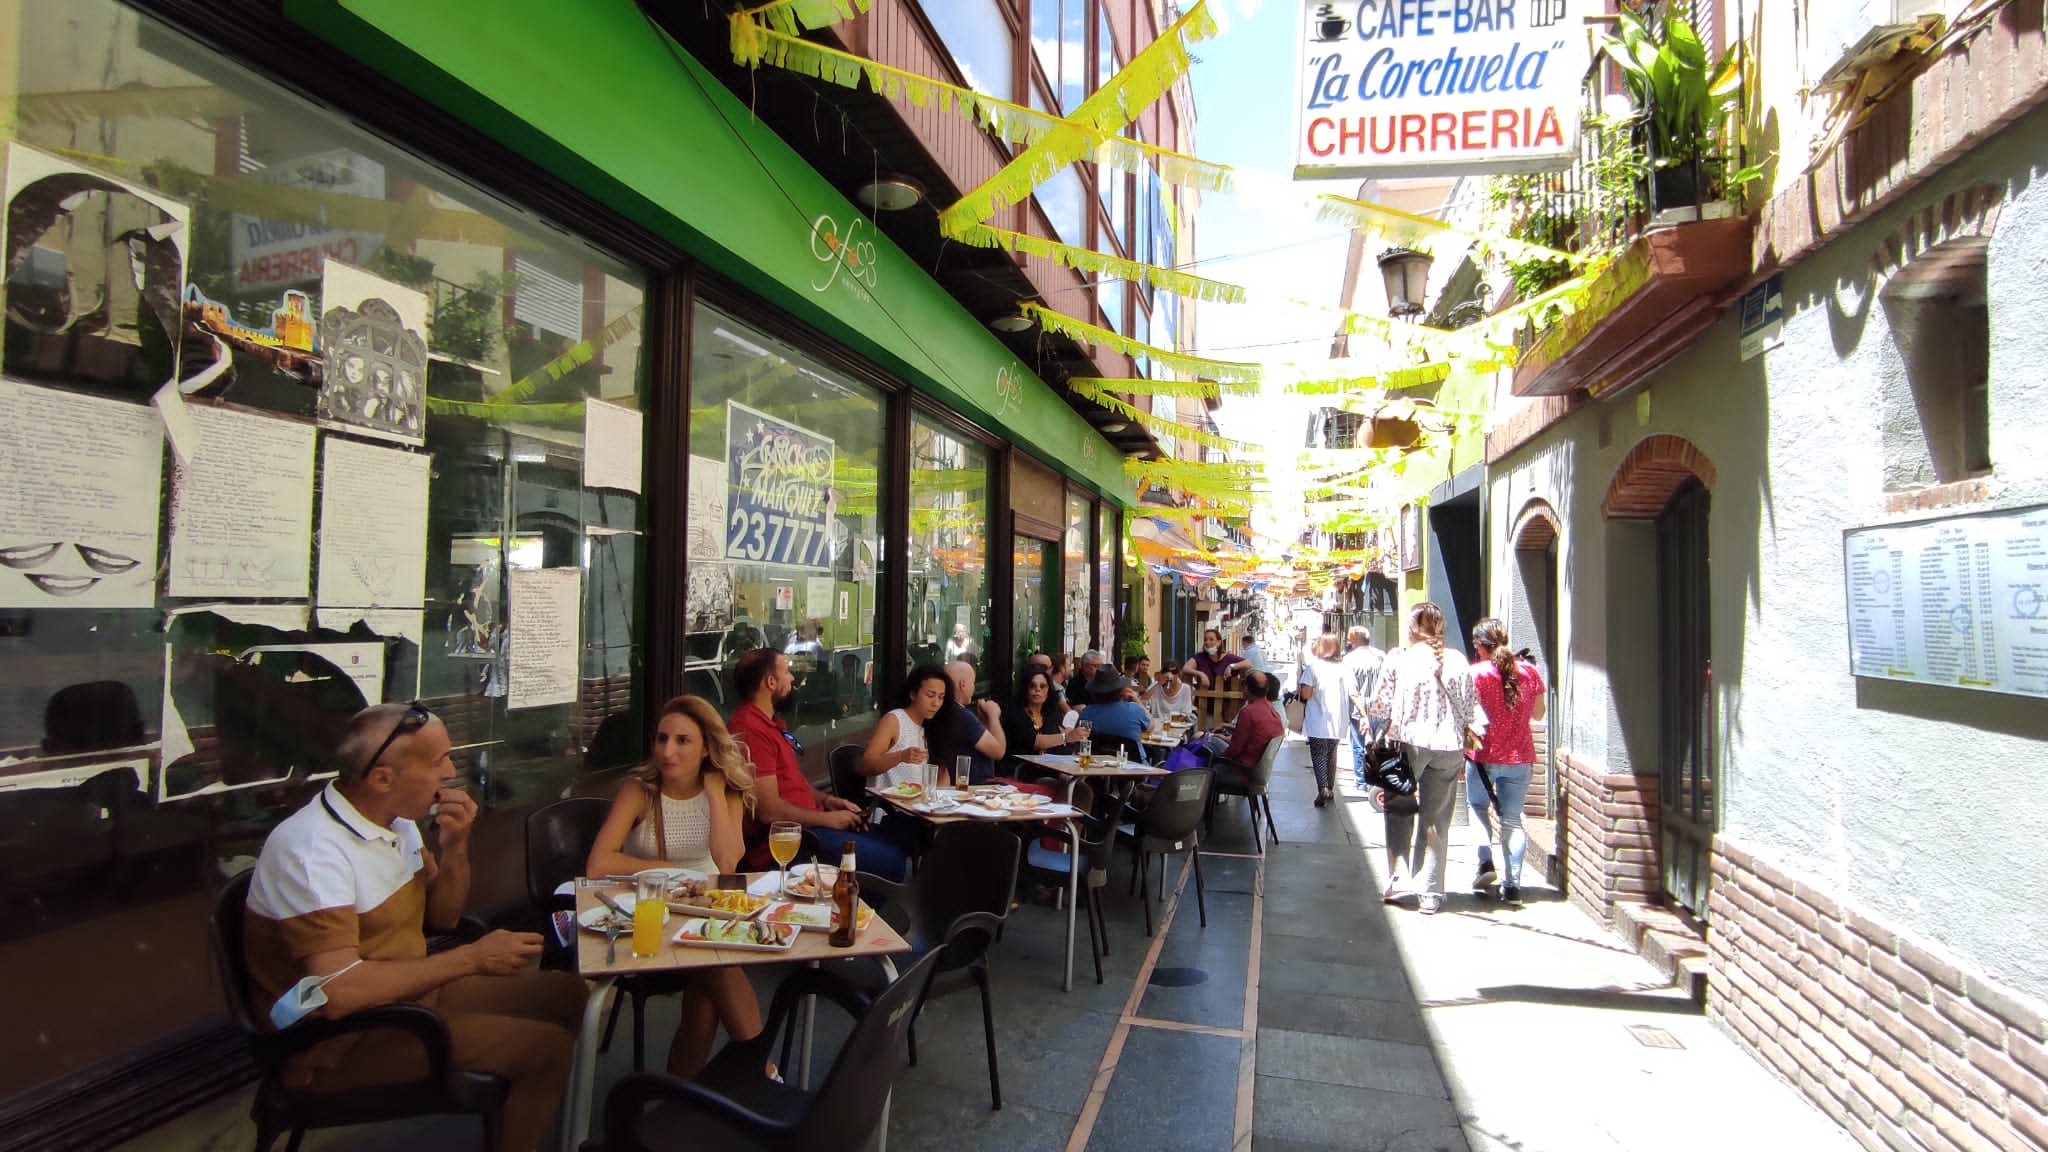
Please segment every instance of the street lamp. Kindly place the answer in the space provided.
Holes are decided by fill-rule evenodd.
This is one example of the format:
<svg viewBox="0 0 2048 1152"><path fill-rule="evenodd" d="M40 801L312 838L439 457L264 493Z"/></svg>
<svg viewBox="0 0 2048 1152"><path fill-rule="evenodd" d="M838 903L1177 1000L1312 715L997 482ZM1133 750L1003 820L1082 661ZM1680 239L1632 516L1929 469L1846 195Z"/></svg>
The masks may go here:
<svg viewBox="0 0 2048 1152"><path fill-rule="evenodd" d="M1389 303L1389 315L1397 319L1409 319L1425 312L1427 279L1432 262L1430 255L1399 247L1382 251L1377 261L1382 273Z"/></svg>

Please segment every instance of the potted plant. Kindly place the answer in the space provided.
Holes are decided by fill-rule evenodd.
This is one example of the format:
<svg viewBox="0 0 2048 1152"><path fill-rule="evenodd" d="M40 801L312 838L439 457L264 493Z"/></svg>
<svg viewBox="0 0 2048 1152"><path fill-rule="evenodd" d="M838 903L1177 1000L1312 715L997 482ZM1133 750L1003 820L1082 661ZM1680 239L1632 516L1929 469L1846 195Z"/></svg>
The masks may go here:
<svg viewBox="0 0 2048 1152"><path fill-rule="evenodd" d="M1759 174L1753 167L1730 172L1726 166L1732 151L1728 125L1742 108L1742 79L1737 46L1733 45L1715 61L1691 25L1674 12L1655 20L1625 8L1616 15L1616 34L1601 37L1600 51L1620 68L1639 117L1638 130L1651 161L1647 180L1652 209L1689 206L1734 192Z"/></svg>

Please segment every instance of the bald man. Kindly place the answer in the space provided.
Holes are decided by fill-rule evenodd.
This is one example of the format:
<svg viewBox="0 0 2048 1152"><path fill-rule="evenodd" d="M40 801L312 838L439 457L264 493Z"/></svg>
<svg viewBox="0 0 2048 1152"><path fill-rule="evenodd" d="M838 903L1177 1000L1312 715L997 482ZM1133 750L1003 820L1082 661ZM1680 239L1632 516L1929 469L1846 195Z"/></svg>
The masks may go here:
<svg viewBox="0 0 2048 1152"><path fill-rule="evenodd" d="M951 702L956 705L951 753L970 757L969 780L961 783L982 783L995 775L995 765L1003 759L1007 750L1000 709L995 701L986 699L976 704L972 698L977 677L973 666L963 661L956 661L944 667L952 689Z"/></svg>
<svg viewBox="0 0 2048 1152"><path fill-rule="evenodd" d="M563 1094L587 991L575 974L534 970L543 942L538 934L495 931L469 944L429 956L425 931L451 931L461 916L470 883L469 840L477 807L457 783L449 735L439 719L417 702L371 706L352 717L337 751L339 774L319 795L272 830L259 856L244 913L244 956L254 997L265 1008L285 997L298 997L305 980L322 978L326 1002L315 1014L333 1019L375 1006L413 1002L437 1010L449 1028L452 1062L461 1069L498 1075L508 1082L502 1146L520 1152L538 1145ZM419 1080L428 1071L422 1046L408 1034L379 1030L324 1042L295 1060L286 1074L319 1091ZM437 851L426 848L419 823L430 819L437 832Z"/></svg>

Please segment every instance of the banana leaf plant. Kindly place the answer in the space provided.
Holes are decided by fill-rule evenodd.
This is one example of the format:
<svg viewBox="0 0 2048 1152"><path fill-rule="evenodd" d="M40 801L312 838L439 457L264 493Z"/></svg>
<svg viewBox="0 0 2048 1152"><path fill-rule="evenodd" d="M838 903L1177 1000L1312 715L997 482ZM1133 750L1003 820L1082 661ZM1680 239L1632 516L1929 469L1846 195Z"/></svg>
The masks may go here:
<svg viewBox="0 0 2048 1152"><path fill-rule="evenodd" d="M1743 59L1734 44L1714 60L1695 29L1680 14L1668 13L1659 19L1623 8L1616 16L1616 33L1600 37L1599 51L1618 66L1644 127L1653 172L1678 168L1706 173L1722 193L1730 195L1761 174L1757 166L1730 171L1735 151L1731 128L1744 110Z"/></svg>

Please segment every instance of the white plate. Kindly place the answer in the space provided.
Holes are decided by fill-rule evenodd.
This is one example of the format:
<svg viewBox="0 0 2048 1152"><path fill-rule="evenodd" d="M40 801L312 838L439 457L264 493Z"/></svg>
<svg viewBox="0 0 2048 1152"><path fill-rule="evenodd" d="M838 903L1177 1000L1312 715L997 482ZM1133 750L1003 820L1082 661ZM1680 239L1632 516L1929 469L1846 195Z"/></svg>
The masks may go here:
<svg viewBox="0 0 2048 1152"><path fill-rule="evenodd" d="M785 925L761 925L757 922L714 921L698 918L684 921L673 938L679 946L710 947L752 951L781 952L792 948L801 932L798 928ZM766 927L774 930L783 938L779 944L725 941L706 938L705 933L714 925L723 926L744 922L749 928Z"/></svg>
<svg viewBox="0 0 2048 1152"><path fill-rule="evenodd" d="M578 913L577 920L580 926L589 931L603 933L603 921L612 916L611 910L599 904ZM629 892L613 893L611 897L630 917L637 903L635 895ZM631 933L630 919L621 929L622 934ZM665 924L669 917L668 909L664 905L663 918Z"/></svg>

